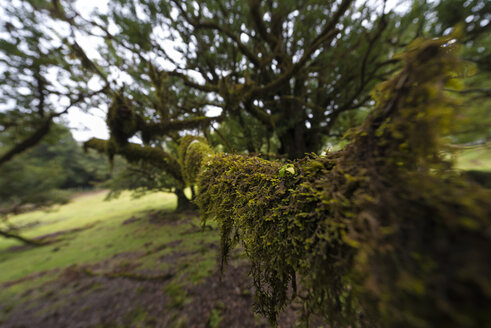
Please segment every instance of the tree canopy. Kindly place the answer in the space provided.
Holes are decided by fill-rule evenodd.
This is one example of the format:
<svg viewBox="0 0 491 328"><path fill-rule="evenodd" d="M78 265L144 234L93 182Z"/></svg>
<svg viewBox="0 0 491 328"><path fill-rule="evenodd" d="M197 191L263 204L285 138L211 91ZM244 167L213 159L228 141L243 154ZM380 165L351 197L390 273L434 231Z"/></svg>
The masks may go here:
<svg viewBox="0 0 491 328"><path fill-rule="evenodd" d="M489 37L488 3L480 0L466 1L411 2L406 9L387 9L385 1L355 2L351 0L311 1L216 1L109 1L106 9L96 9L90 14L79 10L77 5L68 1L26 0L3 7L7 21L2 28L2 63L9 63L2 70L2 93L9 109L2 117L10 131L15 116L25 121L16 146L2 156L4 161L33 144L44 134L53 118L65 114L73 105L85 109L98 106L107 109L112 141L122 144L135 135L148 145L159 145L168 140L177 141L184 131L197 131L229 151L272 152L291 158L301 158L305 153L322 151L328 140L338 140L350 128L359 124L373 106L369 93L375 84L388 78L401 64L392 56L418 36L433 37L448 33L456 24L462 24L464 32L465 56L478 64L481 75L469 81L468 97L472 100L477 96L487 96ZM469 135L466 140L489 137L484 111L468 105L469 121L480 128L477 136L466 130L461 132ZM233 127L233 133L227 133L227 126ZM241 142L232 141L239 135Z"/></svg>
<svg viewBox="0 0 491 328"><path fill-rule="evenodd" d="M88 76L80 66L76 65L73 57L64 45L66 41L60 33L60 26L47 25L43 16L38 15L27 2L21 2L14 6L2 6L2 21L0 41L0 130L2 134L2 146L8 144L9 148L2 147L0 155L0 166L15 156L36 145L48 134L53 125L54 120L65 114L74 106L84 108L95 101L94 95L99 94L101 90L88 90Z"/></svg>
<svg viewBox="0 0 491 328"><path fill-rule="evenodd" d="M123 155L132 169L151 176L146 182L135 175L123 176L116 188L171 188L178 195L178 209L189 208L184 188L199 185L196 201L206 219L217 219L221 234L222 265L226 262L231 247L240 241L250 257L257 294L257 310L274 322L279 311L291 300L290 287L303 302L305 314L320 313L333 326L430 326L440 322L448 326L473 326L486 320L489 301L489 192L452 170L443 138L461 142L489 140L491 135L486 107L489 103L489 3L483 0L412 1L405 10L389 10L384 1L324 0L239 0L167 1L147 0L109 1L106 10L95 10L89 15L77 9L76 2L59 0L24 0L1 7L9 15L1 28L0 85L1 112L0 169L8 170L16 159L27 162L22 154L52 132L56 120L75 106L85 110L97 107L106 110L110 139L91 138L84 146L113 157ZM342 150L320 155L330 141L339 142L345 134L348 143ZM464 128L454 125L463 115L469 122Z"/></svg>

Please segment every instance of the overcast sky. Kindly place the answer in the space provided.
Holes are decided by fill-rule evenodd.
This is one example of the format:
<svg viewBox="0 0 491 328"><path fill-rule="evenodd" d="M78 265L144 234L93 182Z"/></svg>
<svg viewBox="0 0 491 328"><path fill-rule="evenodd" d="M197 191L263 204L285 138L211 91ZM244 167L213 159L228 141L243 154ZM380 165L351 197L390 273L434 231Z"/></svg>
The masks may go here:
<svg viewBox="0 0 491 328"><path fill-rule="evenodd" d="M66 119L75 139L79 141L85 141L93 137L105 139L109 139L109 131L105 122L106 113L101 110L93 110L89 113L85 113L77 108L72 108L67 115ZM108 4L108 0L80 0L75 3L76 10L84 16L85 16L96 8L102 12L107 12ZM88 53L90 57L90 52L96 52L96 46L88 40L80 40L81 45Z"/></svg>

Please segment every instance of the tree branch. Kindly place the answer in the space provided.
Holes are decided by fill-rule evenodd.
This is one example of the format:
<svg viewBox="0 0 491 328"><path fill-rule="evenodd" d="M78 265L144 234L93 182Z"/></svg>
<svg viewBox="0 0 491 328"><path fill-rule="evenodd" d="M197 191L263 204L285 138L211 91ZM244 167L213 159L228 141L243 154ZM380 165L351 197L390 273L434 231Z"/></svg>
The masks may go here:
<svg viewBox="0 0 491 328"><path fill-rule="evenodd" d="M133 143L129 143L125 145L116 145L113 141L100 139L96 138L92 138L84 143L84 149L93 149L101 153L105 153L112 157L115 154L123 156L128 162L135 163L141 160L145 161L169 174L179 182L183 182L183 178L181 172L178 160L173 156L160 148L149 146L144 146Z"/></svg>
<svg viewBox="0 0 491 328"><path fill-rule="evenodd" d="M45 244L36 240L29 239L16 234L11 233L6 231L0 230L0 236L2 236L9 239L14 239L20 241L25 244L33 246L41 246Z"/></svg>
<svg viewBox="0 0 491 328"><path fill-rule="evenodd" d="M38 144L45 135L47 135L50 130L52 122L52 117L50 116L45 120L37 130L25 139L19 143L13 146L7 153L3 154L0 158L0 166L11 159L16 155L23 152L28 149Z"/></svg>
<svg viewBox="0 0 491 328"><path fill-rule="evenodd" d="M203 22L199 21L195 21L188 16L187 13L178 1L172 0L180 12L180 13L185 20L196 29L209 29L217 31L222 33L232 39L239 49L255 66L259 68L261 66L261 62L257 56L248 48L243 44L238 36L234 34L231 30L226 27L220 25L213 21L205 21Z"/></svg>
<svg viewBox="0 0 491 328"><path fill-rule="evenodd" d="M338 11L334 15L330 21L326 25L322 31L314 40L304 53L298 62L290 66L290 68L277 79L262 87L256 87L251 90L251 95L256 96L271 91L282 85L298 72L305 64L322 43L330 41L337 33L338 31L335 27L339 20L346 11L353 0L343 0L339 7Z"/></svg>

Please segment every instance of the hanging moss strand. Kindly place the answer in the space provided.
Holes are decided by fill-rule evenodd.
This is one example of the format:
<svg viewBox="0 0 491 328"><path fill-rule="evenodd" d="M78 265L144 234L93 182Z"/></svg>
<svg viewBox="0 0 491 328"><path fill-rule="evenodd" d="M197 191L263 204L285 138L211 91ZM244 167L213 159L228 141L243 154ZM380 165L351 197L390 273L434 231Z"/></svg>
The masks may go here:
<svg viewBox="0 0 491 328"><path fill-rule="evenodd" d="M288 163L238 155L214 154L204 140L194 137L184 138L181 143L180 165L187 183L198 182L197 202L204 220L216 220L221 236L221 265L223 270L232 248L240 243L251 261L251 273L256 290L256 309L274 324L279 313L293 298L291 288L296 286L307 319L311 312L323 316L332 327L476 327L488 322L491 311L491 263L489 259L491 222L491 191L463 179L440 154L444 145L442 137L452 126L458 101L449 97L444 91L469 69L457 56L457 45L449 38L436 40L417 40L399 57L404 63L402 70L390 80L379 85L372 94L378 105L361 127L350 134L351 141L343 150L322 156L313 155Z"/></svg>

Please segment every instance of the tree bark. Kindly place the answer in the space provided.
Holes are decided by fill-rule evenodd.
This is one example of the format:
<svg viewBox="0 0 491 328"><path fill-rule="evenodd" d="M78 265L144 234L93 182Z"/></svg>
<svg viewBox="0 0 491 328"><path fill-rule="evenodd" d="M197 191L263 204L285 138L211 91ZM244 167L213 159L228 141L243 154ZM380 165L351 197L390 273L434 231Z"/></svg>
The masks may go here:
<svg viewBox="0 0 491 328"><path fill-rule="evenodd" d="M286 155L290 159L298 159L304 157L307 152L311 151L307 147L303 133L304 133L303 129L296 127L290 128L283 133L278 136L281 145L279 151L281 155Z"/></svg>
<svg viewBox="0 0 491 328"><path fill-rule="evenodd" d="M190 201L186 196L183 189L177 189L176 187L175 193L177 197L177 206L176 211L184 211L189 210L196 209L196 207L193 202Z"/></svg>
<svg viewBox="0 0 491 328"><path fill-rule="evenodd" d="M194 184L190 186L191 192L192 193L191 200L194 201L197 195L196 189L196 185Z"/></svg>

